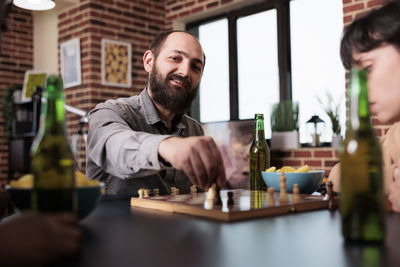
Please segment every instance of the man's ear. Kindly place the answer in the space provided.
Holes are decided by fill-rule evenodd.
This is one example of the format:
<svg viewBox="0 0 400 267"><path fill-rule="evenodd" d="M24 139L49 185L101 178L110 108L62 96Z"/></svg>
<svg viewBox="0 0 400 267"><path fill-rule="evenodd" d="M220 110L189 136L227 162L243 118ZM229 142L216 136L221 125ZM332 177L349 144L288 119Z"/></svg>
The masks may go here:
<svg viewBox="0 0 400 267"><path fill-rule="evenodd" d="M146 72L150 73L153 67L154 61L154 55L152 51L151 50L147 50L144 54L143 58L143 62L144 68Z"/></svg>

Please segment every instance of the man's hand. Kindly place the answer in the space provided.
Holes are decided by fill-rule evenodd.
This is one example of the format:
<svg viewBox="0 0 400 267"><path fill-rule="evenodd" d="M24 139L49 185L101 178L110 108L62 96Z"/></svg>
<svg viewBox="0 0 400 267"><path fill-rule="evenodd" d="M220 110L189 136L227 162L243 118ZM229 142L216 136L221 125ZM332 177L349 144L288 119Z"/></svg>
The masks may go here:
<svg viewBox="0 0 400 267"><path fill-rule="evenodd" d="M226 176L222 158L216 144L212 138L208 136L202 136L200 137L189 137L185 138L175 137L168 138L161 142L158 152L161 157L172 165L174 168L183 170L192 182L194 184L202 188L207 188L215 183L222 188L226 182Z"/></svg>
<svg viewBox="0 0 400 267"><path fill-rule="evenodd" d="M63 213L51 215L30 212L16 217L0 225L0 243L4 245L0 251L0 266L11 266L41 266L52 261L61 260L75 256L80 250L81 230L75 215L68 213Z"/></svg>
<svg viewBox="0 0 400 267"><path fill-rule="evenodd" d="M389 186L389 199L392 203L393 210L397 212L400 212L400 161L399 161L396 166L393 173L393 180L394 180Z"/></svg>

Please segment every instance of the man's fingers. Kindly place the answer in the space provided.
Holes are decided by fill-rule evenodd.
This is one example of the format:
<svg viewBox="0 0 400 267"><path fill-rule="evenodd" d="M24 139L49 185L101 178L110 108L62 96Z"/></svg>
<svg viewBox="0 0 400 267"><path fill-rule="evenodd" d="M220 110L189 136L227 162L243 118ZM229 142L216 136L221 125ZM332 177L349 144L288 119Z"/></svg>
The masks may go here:
<svg viewBox="0 0 400 267"><path fill-rule="evenodd" d="M191 167L193 170L193 177L196 182L196 185L198 185L202 188L205 188L208 184L204 181L207 177L207 170L202 159L201 154L200 155L196 152L193 152L190 158L190 163Z"/></svg>

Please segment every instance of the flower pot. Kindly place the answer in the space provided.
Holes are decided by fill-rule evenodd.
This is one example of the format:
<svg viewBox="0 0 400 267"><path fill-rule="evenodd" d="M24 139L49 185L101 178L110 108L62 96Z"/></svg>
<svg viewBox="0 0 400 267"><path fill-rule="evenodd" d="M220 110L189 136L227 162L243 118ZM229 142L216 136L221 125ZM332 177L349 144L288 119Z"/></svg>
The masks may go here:
<svg viewBox="0 0 400 267"><path fill-rule="evenodd" d="M271 150L286 150L295 149L299 148L299 135L298 131L294 131L276 132L272 132L271 139Z"/></svg>

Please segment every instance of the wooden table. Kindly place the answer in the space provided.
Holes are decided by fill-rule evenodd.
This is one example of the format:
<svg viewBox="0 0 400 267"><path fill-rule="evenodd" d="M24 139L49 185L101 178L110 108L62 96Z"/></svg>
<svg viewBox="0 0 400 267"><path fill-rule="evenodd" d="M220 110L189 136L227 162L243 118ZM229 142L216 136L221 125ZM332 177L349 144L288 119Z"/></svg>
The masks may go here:
<svg viewBox="0 0 400 267"><path fill-rule="evenodd" d="M84 230L83 241L83 253L76 261L62 264L57 266L111 267L128 266L156 266L160 267L171 266L237 267L276 266L338 267L345 266L400 266L400 214L387 213L387 238L385 243L380 246L345 244L341 236L341 226L340 213L326 210L315 211L229 223L220 222L183 215L171 214L131 208L128 199L122 200L103 200L92 214L81 222Z"/></svg>

